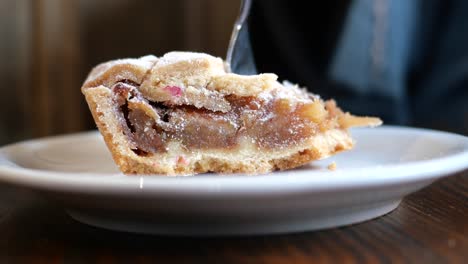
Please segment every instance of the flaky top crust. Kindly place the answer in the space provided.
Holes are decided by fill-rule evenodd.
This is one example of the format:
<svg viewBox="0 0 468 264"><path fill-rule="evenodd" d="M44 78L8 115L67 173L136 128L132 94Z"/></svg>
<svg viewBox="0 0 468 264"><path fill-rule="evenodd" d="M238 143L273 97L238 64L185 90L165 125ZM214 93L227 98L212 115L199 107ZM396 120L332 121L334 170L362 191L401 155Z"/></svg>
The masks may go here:
<svg viewBox="0 0 468 264"><path fill-rule="evenodd" d="M247 96L254 96L273 87L278 84L276 75L271 73L247 76L230 73L226 73L222 59L204 53L182 52L170 52L159 58L150 55L136 59L132 58L115 60L103 63L95 67L91 72L83 85L83 89L101 86L110 87L114 84L120 81L129 81L140 85L140 89L147 98L156 101L167 101L171 96L171 91L163 91L167 87L178 87L184 90L197 90L200 92L228 95Z"/></svg>
<svg viewBox="0 0 468 264"><path fill-rule="evenodd" d="M274 94L287 100L293 104L298 101L305 100L309 101L321 99L317 96L300 89L291 89L292 83L278 83L276 74L268 73L256 75L240 75L226 72L221 58L202 53L174 51L166 54L159 58L153 55L148 55L137 59L131 58L114 60L100 64L91 71L82 87L83 92L87 89L103 86L109 88L118 82L129 82L137 85L139 90L146 99L155 102L162 102L172 105L190 105L212 111L227 112L232 109L225 97L231 95L242 97L269 96ZM377 126L382 124L381 119L369 117L357 117L346 113L340 121L343 128L355 126Z"/></svg>

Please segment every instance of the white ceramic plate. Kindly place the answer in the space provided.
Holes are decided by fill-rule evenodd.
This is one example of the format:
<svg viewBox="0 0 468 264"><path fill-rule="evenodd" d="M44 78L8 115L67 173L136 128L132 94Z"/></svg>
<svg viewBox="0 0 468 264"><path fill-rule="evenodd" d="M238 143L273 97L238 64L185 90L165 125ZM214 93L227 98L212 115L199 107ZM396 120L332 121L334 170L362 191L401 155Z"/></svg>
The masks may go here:
<svg viewBox="0 0 468 264"><path fill-rule="evenodd" d="M126 176L118 172L99 134L92 132L28 141L0 148L0 181L28 187L37 190L62 203L70 215L77 220L92 225L110 229L144 233L182 235L236 235L282 233L322 229L355 223L374 218L389 212L396 208L404 196L426 186L437 179L468 168L468 137L429 130L385 126L372 129L353 129L352 133L357 142L355 149L298 169L258 176L233 175L229 176L210 174L184 177ZM326 167L335 160L338 169L330 172Z"/></svg>

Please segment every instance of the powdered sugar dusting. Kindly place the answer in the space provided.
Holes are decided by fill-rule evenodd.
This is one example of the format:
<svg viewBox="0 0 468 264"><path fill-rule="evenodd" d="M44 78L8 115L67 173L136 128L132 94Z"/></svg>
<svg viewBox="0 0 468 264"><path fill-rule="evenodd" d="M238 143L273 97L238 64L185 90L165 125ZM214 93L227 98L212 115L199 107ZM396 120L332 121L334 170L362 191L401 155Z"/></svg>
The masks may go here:
<svg viewBox="0 0 468 264"><path fill-rule="evenodd" d="M149 70L158 59L155 55L148 55L140 58L127 58L114 60L99 64L92 70L85 82L91 82L97 79L106 72L113 67L121 65L129 65L143 68L145 70Z"/></svg>
<svg viewBox="0 0 468 264"><path fill-rule="evenodd" d="M171 102L176 105L190 105L194 106L199 109L204 108L213 111L228 112L231 108L229 102L225 99L224 95L216 91L212 91L205 88L196 88L192 86L189 86L182 90L180 96L175 96ZM177 94L177 90L173 93Z"/></svg>
<svg viewBox="0 0 468 264"><path fill-rule="evenodd" d="M219 60L220 63L222 63L221 59L210 55L205 53L188 52L174 51L175 52L170 52L165 54L158 62L158 66L164 66L170 64L176 63L182 61L187 61L197 59L206 59Z"/></svg>
<svg viewBox="0 0 468 264"><path fill-rule="evenodd" d="M132 58L127 58L115 60L105 63L108 67L109 68L117 65L128 64L142 67L148 69L152 67L153 63L157 61L158 60L156 56L151 55L147 55L138 59Z"/></svg>
<svg viewBox="0 0 468 264"><path fill-rule="evenodd" d="M283 84L284 87L289 88L294 91L299 95L304 97L308 97L311 99L320 99L320 96L316 94L310 93L307 88L308 87L302 87L287 80L284 80L282 84Z"/></svg>
<svg viewBox="0 0 468 264"><path fill-rule="evenodd" d="M152 55L145 55L147 56L140 57L140 60L144 61L155 62L159 59L156 56Z"/></svg>

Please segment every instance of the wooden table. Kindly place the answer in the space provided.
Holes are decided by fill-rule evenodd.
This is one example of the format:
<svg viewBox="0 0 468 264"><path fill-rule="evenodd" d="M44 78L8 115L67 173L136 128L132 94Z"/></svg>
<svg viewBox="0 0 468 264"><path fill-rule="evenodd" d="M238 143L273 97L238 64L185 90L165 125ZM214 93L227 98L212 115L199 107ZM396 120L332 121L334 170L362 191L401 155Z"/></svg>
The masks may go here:
<svg viewBox="0 0 468 264"><path fill-rule="evenodd" d="M420 263L468 263L468 170L440 181L406 198L398 209L387 215L371 221L351 226L321 231L286 235L228 238L177 238L140 235L108 231L88 226L73 220L58 206L27 190L10 186L0 185L0 263L223 263Z"/></svg>

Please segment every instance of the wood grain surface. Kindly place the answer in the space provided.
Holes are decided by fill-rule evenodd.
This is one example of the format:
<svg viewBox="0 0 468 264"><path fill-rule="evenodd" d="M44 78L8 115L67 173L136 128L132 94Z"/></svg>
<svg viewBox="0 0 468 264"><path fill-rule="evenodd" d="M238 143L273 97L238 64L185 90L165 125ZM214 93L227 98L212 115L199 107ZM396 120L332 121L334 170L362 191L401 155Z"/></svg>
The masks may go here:
<svg viewBox="0 0 468 264"><path fill-rule="evenodd" d="M405 198L400 207L388 215L363 223L350 226L320 231L285 235L246 237L190 238L181 238L140 235L109 231L88 226L73 220L58 206L27 190L0 184L0 263L220 263L224 264L233 263L468 263L468 170L434 183L430 186Z"/></svg>

